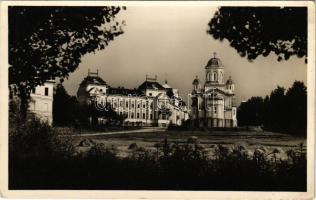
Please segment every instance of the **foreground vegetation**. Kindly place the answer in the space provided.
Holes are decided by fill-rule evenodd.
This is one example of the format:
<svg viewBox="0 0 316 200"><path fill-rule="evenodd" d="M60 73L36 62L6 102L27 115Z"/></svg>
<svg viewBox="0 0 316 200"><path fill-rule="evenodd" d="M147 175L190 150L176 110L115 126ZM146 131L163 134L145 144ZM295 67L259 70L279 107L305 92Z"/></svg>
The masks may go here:
<svg viewBox="0 0 316 200"><path fill-rule="evenodd" d="M78 153L68 137L58 137L52 128L34 118L29 120L25 123L19 123L19 119L12 122L10 118L9 189L150 189L155 190L159 189L170 190L248 190L299 191L306 191L306 152L302 146L287 151L287 158L282 159L278 158L278 150L268 151L261 146L251 152L242 146L236 146L230 149L221 145L216 145L212 158L208 157L209 152L201 145L197 137L189 137L186 142L181 144L165 139L155 144L156 150L150 151L134 143L129 146L129 155L125 157L118 157L115 146L106 146L100 143L94 144L88 152Z"/></svg>

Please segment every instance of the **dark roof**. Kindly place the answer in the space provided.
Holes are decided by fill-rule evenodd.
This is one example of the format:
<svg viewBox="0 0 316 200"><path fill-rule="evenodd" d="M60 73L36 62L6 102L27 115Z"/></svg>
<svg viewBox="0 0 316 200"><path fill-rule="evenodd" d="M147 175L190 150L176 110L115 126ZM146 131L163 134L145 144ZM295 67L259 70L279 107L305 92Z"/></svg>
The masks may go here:
<svg viewBox="0 0 316 200"><path fill-rule="evenodd" d="M198 76L195 76L197 77L193 80L192 84L195 85L201 84L200 83L200 79L199 81Z"/></svg>
<svg viewBox="0 0 316 200"><path fill-rule="evenodd" d="M214 57L210 59L207 64L206 67L215 67L213 68L223 67L221 60L218 58Z"/></svg>
<svg viewBox="0 0 316 200"><path fill-rule="evenodd" d="M229 84L233 84L233 81L230 76L229 78L226 82L227 86Z"/></svg>
<svg viewBox="0 0 316 200"><path fill-rule="evenodd" d="M107 85L105 81L101 78L98 76L89 76L88 74L88 76L84 78L84 79L81 83L81 84L85 84L85 85L89 84L102 85Z"/></svg>
<svg viewBox="0 0 316 200"><path fill-rule="evenodd" d="M108 90L109 94L113 94L126 95L135 95L137 96L142 94L141 92L135 89L128 89L121 87L116 88L110 87Z"/></svg>
<svg viewBox="0 0 316 200"><path fill-rule="evenodd" d="M157 82L153 81L147 81L149 80L145 81L138 87L138 90L153 89L161 90L165 90L165 89L162 85Z"/></svg>
<svg viewBox="0 0 316 200"><path fill-rule="evenodd" d="M228 93L220 89L216 88L214 88L214 90L222 94L224 94L230 96L234 96L234 94ZM212 92L213 89L210 89L206 92Z"/></svg>

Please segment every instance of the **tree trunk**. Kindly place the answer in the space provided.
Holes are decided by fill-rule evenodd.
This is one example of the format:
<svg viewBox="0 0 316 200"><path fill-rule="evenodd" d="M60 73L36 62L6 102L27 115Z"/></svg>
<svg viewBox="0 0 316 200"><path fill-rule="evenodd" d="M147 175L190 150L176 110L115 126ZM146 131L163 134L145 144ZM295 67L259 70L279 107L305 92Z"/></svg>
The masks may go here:
<svg viewBox="0 0 316 200"><path fill-rule="evenodd" d="M30 97L30 93L24 85L18 85L19 93L18 95L20 99L20 115L22 122L25 122L26 121L28 106L30 105L28 104Z"/></svg>
<svg viewBox="0 0 316 200"><path fill-rule="evenodd" d="M96 127L98 124L98 118L94 115L91 116L92 120L92 123L91 121L92 127Z"/></svg>

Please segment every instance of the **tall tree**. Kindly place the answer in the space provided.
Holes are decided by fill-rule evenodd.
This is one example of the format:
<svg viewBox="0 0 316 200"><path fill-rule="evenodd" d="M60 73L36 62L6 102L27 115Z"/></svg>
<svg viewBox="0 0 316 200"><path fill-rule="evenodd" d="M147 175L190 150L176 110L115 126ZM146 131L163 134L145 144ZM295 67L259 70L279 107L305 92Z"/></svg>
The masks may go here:
<svg viewBox="0 0 316 200"><path fill-rule="evenodd" d="M303 82L297 81L295 81L292 86L286 93L287 105L288 109L287 110L287 123L290 129L296 132L299 132L306 133L307 127L307 89Z"/></svg>
<svg viewBox="0 0 316 200"><path fill-rule="evenodd" d="M260 97L252 97L247 101L242 103L238 108L238 116L239 125L243 126L246 125L264 125L264 129L272 131L277 131L284 132L295 135L306 135L307 125L307 94L306 87L303 82L295 81L291 87L286 91L285 88L279 86L270 93L270 96L266 96L264 99Z"/></svg>
<svg viewBox="0 0 316 200"><path fill-rule="evenodd" d="M253 97L248 100L248 101L241 103L241 104L238 108L237 112L238 121L239 125L243 126L244 125L249 125L258 126L263 124L264 112L264 101L262 97Z"/></svg>
<svg viewBox="0 0 316 200"><path fill-rule="evenodd" d="M127 116L122 114L118 114L113 108L110 104L111 103L106 103L105 108L101 109L99 109L96 105L96 100L93 100L89 106L89 110L88 112L91 119L91 125L94 127L98 126L98 118L102 118L102 119L106 120L106 125L112 126L123 125L123 123Z"/></svg>
<svg viewBox="0 0 316 200"><path fill-rule="evenodd" d="M116 16L122 8L113 6L109 7L45 7L13 6L9 8L9 84L16 84L19 90L19 95L21 99L21 112L26 114L27 102L31 89L42 84L47 80L57 77L65 78L78 67L81 58L84 54L93 52L104 49L114 38L123 33L122 27L122 23L115 20Z"/></svg>
<svg viewBox="0 0 316 200"><path fill-rule="evenodd" d="M209 28L207 32L216 39L222 40L227 39L232 47L236 49L239 54L243 57L247 56L248 60L252 61L260 55L267 56L272 52L278 55L278 61L287 60L292 56L305 57L305 62L307 62L307 7L221 7L215 14L209 23Z"/></svg>
<svg viewBox="0 0 316 200"><path fill-rule="evenodd" d="M278 131L285 130L283 129L287 126L285 118L286 108L287 110L285 95L285 88L278 86L276 89L271 92L270 97L270 101L269 108L270 106L269 112L270 110L269 117L270 123L272 126L270 127L274 130Z"/></svg>
<svg viewBox="0 0 316 200"><path fill-rule="evenodd" d="M62 84L62 80L61 83L57 84L55 94L54 92L53 105L53 124L56 126L60 126L73 125L76 118L77 118L76 113L76 109L78 102L76 98L77 97L70 96Z"/></svg>

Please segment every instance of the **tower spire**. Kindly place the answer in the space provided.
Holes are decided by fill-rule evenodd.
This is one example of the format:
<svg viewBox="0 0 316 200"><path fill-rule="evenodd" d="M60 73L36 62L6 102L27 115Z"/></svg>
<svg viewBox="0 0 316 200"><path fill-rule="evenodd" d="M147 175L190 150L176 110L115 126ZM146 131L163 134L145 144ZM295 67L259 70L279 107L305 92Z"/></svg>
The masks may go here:
<svg viewBox="0 0 316 200"><path fill-rule="evenodd" d="M164 74L165 78L165 84L169 83L168 82L167 78L168 74L166 73Z"/></svg>
<svg viewBox="0 0 316 200"><path fill-rule="evenodd" d="M213 52L213 55L215 59L216 57L216 52Z"/></svg>

